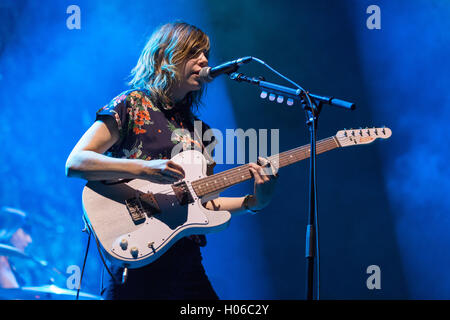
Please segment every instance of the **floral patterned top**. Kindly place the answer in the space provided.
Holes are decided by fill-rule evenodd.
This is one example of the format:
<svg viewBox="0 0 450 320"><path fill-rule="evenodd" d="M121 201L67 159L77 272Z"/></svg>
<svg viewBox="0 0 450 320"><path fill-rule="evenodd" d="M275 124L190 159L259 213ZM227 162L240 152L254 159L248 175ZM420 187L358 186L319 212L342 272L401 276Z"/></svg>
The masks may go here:
<svg viewBox="0 0 450 320"><path fill-rule="evenodd" d="M194 135L194 121L200 121L185 108L166 106L157 106L151 99L149 90L128 90L113 98L111 102L97 111L95 119L100 120L105 116L109 116L114 118L118 126L120 139L105 153L108 155L117 158L152 160L159 159L170 159L173 148L181 142L184 149L188 148L197 147L199 151L210 143L214 142L214 136L208 143L200 141L203 136L204 132L211 127L202 122L200 123L202 128L201 137ZM205 245L206 241L204 237L195 237L193 240L200 245Z"/></svg>
<svg viewBox="0 0 450 320"><path fill-rule="evenodd" d="M207 143L198 140L194 134L194 121L201 121L188 111L181 108L174 108L170 106L158 106L150 99L150 93L146 90L128 90L115 97L111 102L97 111L97 121L104 116L112 116L116 122L119 130L120 140L108 150L107 154L113 157L121 158L151 160L160 159L170 159L172 151L175 145L182 143L184 149L195 147L201 149L214 141L214 137ZM211 127L202 122L201 125L202 132L197 134L202 134Z"/></svg>

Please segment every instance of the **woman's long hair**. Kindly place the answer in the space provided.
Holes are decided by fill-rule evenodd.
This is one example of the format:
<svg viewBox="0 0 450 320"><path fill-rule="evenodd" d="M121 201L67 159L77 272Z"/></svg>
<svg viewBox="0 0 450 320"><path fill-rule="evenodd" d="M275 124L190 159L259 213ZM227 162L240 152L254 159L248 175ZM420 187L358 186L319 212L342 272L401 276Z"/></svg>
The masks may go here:
<svg viewBox="0 0 450 320"><path fill-rule="evenodd" d="M194 26L184 22L175 22L166 24L157 29L152 35L145 46L141 54L137 64L131 71L131 79L128 84L133 88L143 88L149 90L153 99L165 105L173 105L174 103L170 94L182 78L178 67L184 62L191 58L195 57L203 51L208 57L210 46L209 38L203 31ZM203 85L200 90L190 92L181 103L189 107L198 106L204 91Z"/></svg>

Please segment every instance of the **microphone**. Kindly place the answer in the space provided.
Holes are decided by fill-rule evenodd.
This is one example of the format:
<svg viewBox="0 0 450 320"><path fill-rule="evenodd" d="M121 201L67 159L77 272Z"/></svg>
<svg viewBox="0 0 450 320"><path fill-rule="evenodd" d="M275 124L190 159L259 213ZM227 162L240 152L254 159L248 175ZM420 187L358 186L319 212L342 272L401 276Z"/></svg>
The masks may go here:
<svg viewBox="0 0 450 320"><path fill-rule="evenodd" d="M241 58L231 61L227 62L213 68L209 67L203 67L199 73L200 80L204 82L210 82L216 77L224 73L229 74L234 72L238 69L240 65L250 62L254 58L250 56L245 57Z"/></svg>

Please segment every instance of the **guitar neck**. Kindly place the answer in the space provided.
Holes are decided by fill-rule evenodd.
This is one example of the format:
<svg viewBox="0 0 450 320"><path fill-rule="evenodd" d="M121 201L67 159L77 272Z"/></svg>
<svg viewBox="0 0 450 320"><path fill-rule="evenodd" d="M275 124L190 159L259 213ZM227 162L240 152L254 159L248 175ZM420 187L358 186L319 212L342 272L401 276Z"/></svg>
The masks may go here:
<svg viewBox="0 0 450 320"><path fill-rule="evenodd" d="M219 191L223 190L229 187L243 182L252 178L248 164L240 166L191 182L191 184L194 190L199 197ZM295 163L301 161L310 157L310 144L309 144L283 152L268 158L276 168L281 168ZM316 144L316 154L327 152L340 146L338 142L334 136L318 141Z"/></svg>

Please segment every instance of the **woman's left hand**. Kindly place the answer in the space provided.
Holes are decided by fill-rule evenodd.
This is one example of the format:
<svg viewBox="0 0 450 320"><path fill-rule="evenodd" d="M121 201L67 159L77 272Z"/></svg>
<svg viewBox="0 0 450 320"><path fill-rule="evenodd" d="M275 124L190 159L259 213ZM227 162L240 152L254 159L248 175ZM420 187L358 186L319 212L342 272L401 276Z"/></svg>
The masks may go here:
<svg viewBox="0 0 450 320"><path fill-rule="evenodd" d="M277 169L266 158L260 157L258 159L258 164L254 163L250 163L250 171L254 178L254 196L249 199L248 207L252 210L260 210L266 207L270 202L273 196L276 184L276 180L278 177L277 173Z"/></svg>

